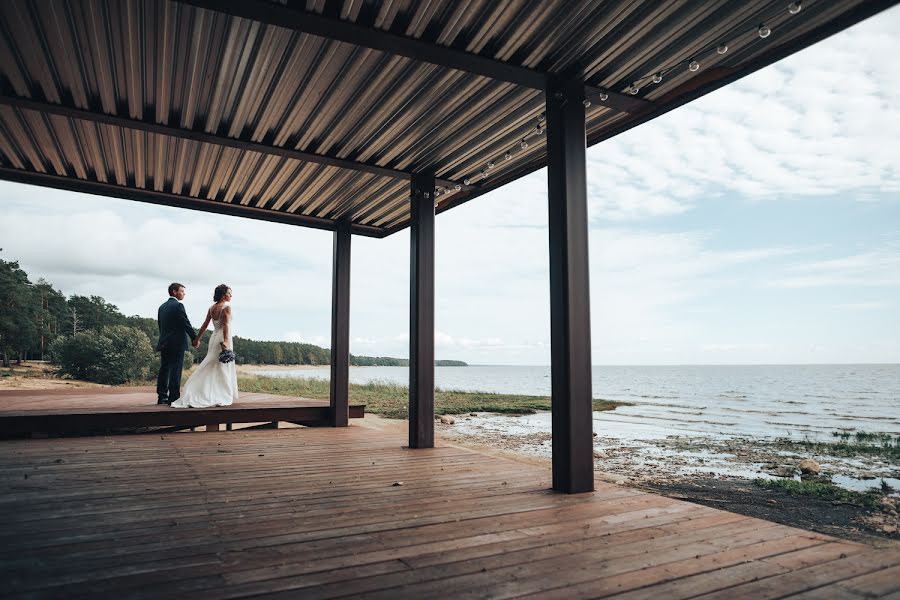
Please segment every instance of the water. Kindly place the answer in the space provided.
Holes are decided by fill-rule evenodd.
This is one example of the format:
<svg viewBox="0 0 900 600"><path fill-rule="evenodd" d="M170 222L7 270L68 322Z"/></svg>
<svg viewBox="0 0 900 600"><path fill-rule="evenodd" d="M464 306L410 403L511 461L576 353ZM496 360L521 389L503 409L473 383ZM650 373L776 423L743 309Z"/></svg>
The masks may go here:
<svg viewBox="0 0 900 600"><path fill-rule="evenodd" d="M618 437L644 440L679 435L804 439L834 441L834 431L861 431L900 434L900 365L776 365L772 366L595 366L592 371L594 397L633 403L611 411L594 413L595 431L614 431ZM445 389L536 395L550 395L550 366L470 366L466 367L436 367L436 386ZM350 369L350 383L389 382L404 385L408 384L408 367L358 367ZM329 378L329 367L267 373L272 376ZM529 416L515 426L549 430L549 414Z"/></svg>

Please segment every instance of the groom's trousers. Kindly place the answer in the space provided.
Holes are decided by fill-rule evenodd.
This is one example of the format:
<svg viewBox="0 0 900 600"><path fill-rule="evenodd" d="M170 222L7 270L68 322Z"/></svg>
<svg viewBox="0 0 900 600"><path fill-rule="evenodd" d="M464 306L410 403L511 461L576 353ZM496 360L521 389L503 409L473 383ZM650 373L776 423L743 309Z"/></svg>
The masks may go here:
<svg viewBox="0 0 900 600"><path fill-rule="evenodd" d="M160 366L157 383L157 393L158 399L166 399L170 402L176 401L180 396L180 389L184 359L184 351L179 349L175 351L169 351L163 350L160 354Z"/></svg>

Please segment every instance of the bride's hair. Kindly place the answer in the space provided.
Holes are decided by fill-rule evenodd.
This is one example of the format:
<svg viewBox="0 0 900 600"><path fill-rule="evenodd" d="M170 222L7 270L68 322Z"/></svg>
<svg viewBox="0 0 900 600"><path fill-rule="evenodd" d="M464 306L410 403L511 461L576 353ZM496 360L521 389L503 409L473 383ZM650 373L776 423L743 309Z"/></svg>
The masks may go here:
<svg viewBox="0 0 900 600"><path fill-rule="evenodd" d="M225 284L220 284L215 288L213 298L214 302L218 302L224 297L226 293L230 288Z"/></svg>

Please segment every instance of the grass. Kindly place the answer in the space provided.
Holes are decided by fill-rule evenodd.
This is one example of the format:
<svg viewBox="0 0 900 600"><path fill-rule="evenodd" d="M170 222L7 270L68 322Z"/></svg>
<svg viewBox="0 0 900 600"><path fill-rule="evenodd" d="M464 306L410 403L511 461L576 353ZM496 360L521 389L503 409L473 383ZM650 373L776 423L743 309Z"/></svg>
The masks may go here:
<svg viewBox="0 0 900 600"><path fill-rule="evenodd" d="M894 439L891 434L878 432L876 433L860 431L854 432L838 431L834 431L831 436L841 438L842 442L848 443L850 439L855 439L856 443L869 444L877 444L894 443ZM900 436L897 436L896 443L900 443Z"/></svg>
<svg viewBox="0 0 900 600"><path fill-rule="evenodd" d="M550 410L550 398L543 396L531 396L435 389L435 414L460 414L472 412L488 412L514 414L532 414L538 411ZM365 404L367 412L390 418L405 419L408 413L408 387L391 383L378 382L365 384L350 384L350 404ZM238 381L240 391L277 394L327 400L329 396L329 382L324 380L257 376L241 376ZM593 400L594 411L612 410L625 403L603 400Z"/></svg>
<svg viewBox="0 0 900 600"><path fill-rule="evenodd" d="M753 484L768 489L779 490L795 496L815 497L826 501L839 502L875 509L881 508L881 499L890 492L890 487L885 488L885 484L882 485L882 489L874 488L865 492L857 492L844 489L831 483L798 481L789 479L780 480L755 479Z"/></svg>
<svg viewBox="0 0 900 600"><path fill-rule="evenodd" d="M779 445L826 455L844 457L871 456L894 460L900 460L900 436L895 437L890 434L859 432L854 433L842 432L833 432L832 435L841 440L836 442L823 442L804 440L779 440Z"/></svg>

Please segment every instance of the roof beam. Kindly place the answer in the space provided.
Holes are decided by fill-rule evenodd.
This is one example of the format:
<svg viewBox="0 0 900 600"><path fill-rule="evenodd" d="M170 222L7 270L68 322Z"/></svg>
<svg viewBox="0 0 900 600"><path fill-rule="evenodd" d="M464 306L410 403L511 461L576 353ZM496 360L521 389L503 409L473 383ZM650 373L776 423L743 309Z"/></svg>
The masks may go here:
<svg viewBox="0 0 900 600"><path fill-rule="evenodd" d="M543 91L545 90L549 73L505 62L449 47L360 25L355 23L295 9L266 0L177 0L183 3L213 11L355 45L485 77ZM646 109L651 102L609 90L585 85L585 95L598 102L601 92L608 97L602 103L622 112L633 113Z"/></svg>
<svg viewBox="0 0 900 600"><path fill-rule="evenodd" d="M0 167L0 179L21 183L137 201L153 204L279 223L313 228L331 231L335 231L335 221L312 216L289 213L221 201L142 189L133 188L107 183L4 167ZM385 229L359 224L351 224L351 233L371 237L384 237Z"/></svg>
<svg viewBox="0 0 900 600"><path fill-rule="evenodd" d="M242 139L213 134L200 130L184 128L140 120L62 105L44 102L16 96L0 94L0 105L8 106L118 127L142 131L149 133L271 155L398 179L411 180L412 171L398 170L363 162L329 156ZM456 182L438 178L438 185L453 187Z"/></svg>
<svg viewBox="0 0 900 600"><path fill-rule="evenodd" d="M639 114L645 111L655 108L655 103L651 101L635 96L611 92L605 89L589 85L585 85L585 99L598 104L603 105L618 111L633 114Z"/></svg>

